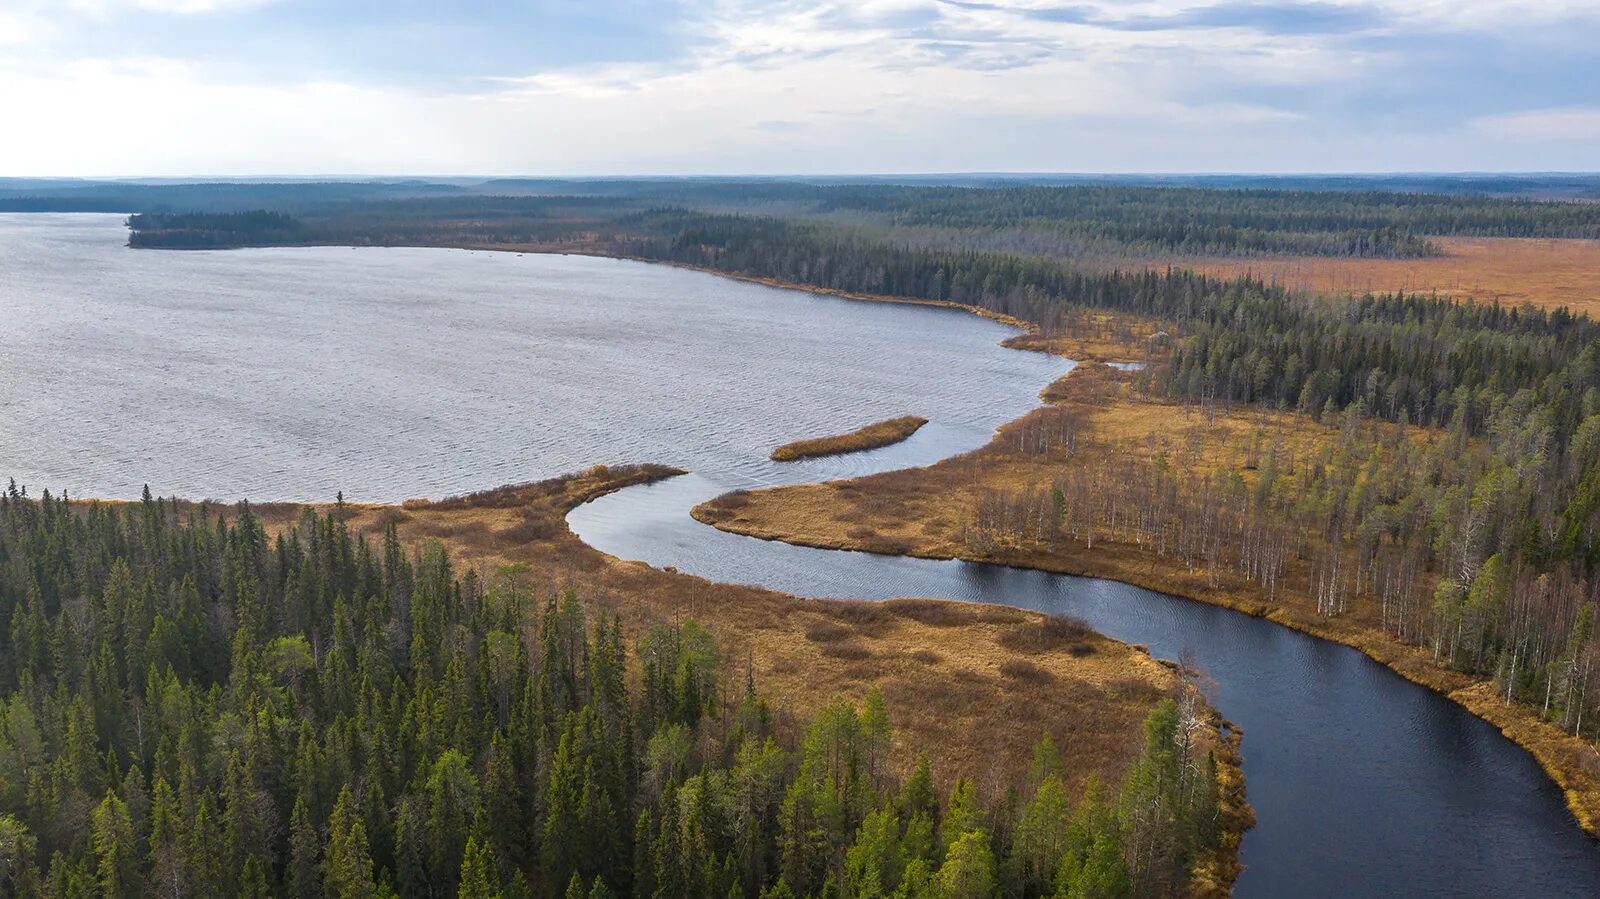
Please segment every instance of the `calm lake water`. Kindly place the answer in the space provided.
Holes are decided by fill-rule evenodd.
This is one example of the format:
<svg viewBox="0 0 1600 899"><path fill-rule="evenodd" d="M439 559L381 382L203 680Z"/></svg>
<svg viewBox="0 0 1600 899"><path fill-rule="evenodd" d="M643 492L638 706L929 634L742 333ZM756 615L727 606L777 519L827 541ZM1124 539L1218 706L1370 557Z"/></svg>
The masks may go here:
<svg viewBox="0 0 1600 899"><path fill-rule="evenodd" d="M683 466L691 475L610 495L573 512L574 529L602 550L705 575L819 596L940 595L1071 613L1166 658L1191 650L1217 682L1216 704L1245 730L1245 771L1260 823L1245 839L1239 896L1600 896L1600 850L1571 822L1558 793L1529 757L1483 722L1352 651L1235 613L1111 582L984 566L803 549L720 533L687 518L691 505L725 490L920 465L984 443L994 427L1035 405L1038 390L1068 367L1058 359L997 348L1008 329L958 312L847 301L755 286L671 268L597 259L406 249L293 249L181 254L128 250L116 216L0 216L0 303L8 327L0 358L0 476L81 495L134 497L146 482L159 493L222 498L391 500L453 493L558 474L599 462L656 461ZM932 419L907 443L849 457L780 465L765 461L771 445L903 414Z"/></svg>
<svg viewBox="0 0 1600 899"><path fill-rule="evenodd" d="M910 457L925 463L985 443L993 428L1033 406L1040 388L1070 367L1060 359L996 347L1012 330L958 311L823 298L643 263L592 258L426 249L302 248L207 252L130 251L120 216L0 215L0 303L7 324L0 376L0 476L81 496L136 498L146 483L165 496L257 499L392 501L445 495L554 476L599 463L655 461L709 474L731 483L769 483L779 476L766 453L797 436L830 434L906 413L934 419L908 443ZM859 459L788 466L820 476L864 470Z"/></svg>

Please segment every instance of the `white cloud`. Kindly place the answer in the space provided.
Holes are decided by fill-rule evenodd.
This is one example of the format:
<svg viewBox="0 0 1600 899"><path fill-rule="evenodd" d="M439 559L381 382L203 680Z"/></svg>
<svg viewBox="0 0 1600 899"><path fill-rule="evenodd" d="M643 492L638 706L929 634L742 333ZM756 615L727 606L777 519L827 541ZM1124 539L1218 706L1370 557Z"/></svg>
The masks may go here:
<svg viewBox="0 0 1600 899"><path fill-rule="evenodd" d="M25 139L0 142L0 171L10 174L525 173L569 174L823 171L1347 169L1557 167L1532 154L1497 156L1518 134L1547 133L1571 156L1570 141L1595 134L1595 110L1542 110L1475 120L1465 146L1455 125L1386 130L1380 142L1364 137L1361 128L1292 106L1296 98L1403 83L1409 62L1400 51L1358 50L1313 31L1266 35L1252 28L1118 28L1035 14L1046 0L1016 0L1003 8L922 0L710 0L692 25L702 38L683 58L657 64L596 64L484 80L475 92L343 83L229 84L188 60L73 60L70 53L0 54L0 118ZM246 6L263 0L73 0L85 8L199 13ZM1134 4L1089 0L1099 15L1125 20L1180 14L1205 0L1164 0ZM1428 0L1387 0L1384 25L1444 16L1445 5ZM1462 17L1487 16L1498 3L1449 4Z"/></svg>
<svg viewBox="0 0 1600 899"><path fill-rule="evenodd" d="M1468 124L1471 129L1482 134L1510 140L1555 141L1600 141L1600 107L1568 107L1527 110L1475 118Z"/></svg>
<svg viewBox="0 0 1600 899"><path fill-rule="evenodd" d="M11 45L23 45L37 39L39 32L38 25L30 20L18 14L0 11L0 47Z"/></svg>
<svg viewBox="0 0 1600 899"><path fill-rule="evenodd" d="M157 14L191 16L229 11L244 11L273 4L283 0L0 0L6 8L0 9L0 48L8 47L35 51L39 56L54 57L62 54L71 55L71 40L76 27L95 22L103 23L123 14Z"/></svg>
<svg viewBox="0 0 1600 899"><path fill-rule="evenodd" d="M1378 6L1395 18L1422 20L1463 29L1482 29L1507 24L1524 25L1595 16L1596 8L1593 0L1386 0Z"/></svg>
<svg viewBox="0 0 1600 899"><path fill-rule="evenodd" d="M59 5L73 11L107 14L125 11L138 11L185 15L191 15L252 8L271 4L280 0L67 0Z"/></svg>

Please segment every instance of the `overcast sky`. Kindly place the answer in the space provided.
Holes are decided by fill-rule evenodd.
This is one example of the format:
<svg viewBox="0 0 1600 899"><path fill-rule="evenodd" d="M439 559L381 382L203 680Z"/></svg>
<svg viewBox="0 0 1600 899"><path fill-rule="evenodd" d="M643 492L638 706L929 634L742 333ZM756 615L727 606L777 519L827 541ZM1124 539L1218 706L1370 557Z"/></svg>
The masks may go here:
<svg viewBox="0 0 1600 899"><path fill-rule="evenodd" d="M0 0L0 175L535 174L573 175L714 173L1531 171L1600 170L1600 0L1381 0L1367 1L862 0L844 2L613 0Z"/></svg>

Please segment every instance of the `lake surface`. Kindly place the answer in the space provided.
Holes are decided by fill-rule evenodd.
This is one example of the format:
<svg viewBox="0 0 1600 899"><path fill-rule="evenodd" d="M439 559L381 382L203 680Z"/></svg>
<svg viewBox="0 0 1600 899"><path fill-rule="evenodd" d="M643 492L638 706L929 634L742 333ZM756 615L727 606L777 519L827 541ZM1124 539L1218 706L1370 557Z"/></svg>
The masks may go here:
<svg viewBox="0 0 1600 899"><path fill-rule="evenodd" d="M690 271L620 260L429 249L309 248L166 252L129 250L121 217L101 215L0 215L0 305L7 323L0 376L0 477L82 496L137 498L146 482L159 494L236 499L388 501L447 495L563 474L598 463L659 461L751 486L779 479L770 448L801 436L833 434L898 415L919 414L934 420L904 445L904 458L927 462L983 444L995 427L1034 406L1039 388L1070 368L1062 359L996 347L1013 330L955 310L860 302L763 287ZM782 470L823 477L867 470L859 458L792 464Z"/></svg>
<svg viewBox="0 0 1600 899"><path fill-rule="evenodd" d="M692 504L728 489L857 474L924 463L983 444L994 427L1034 406L1039 389L1068 368L1061 360L997 348L1008 329L958 312L847 301L743 284L697 273L621 261L414 249L294 249L183 253L127 250L117 216L0 216L0 303L8 326L0 354L0 477L82 495L135 497L146 482L159 493L223 498L388 500L447 494L554 475L600 462L659 461L691 469L692 475L619 492L576 510L569 519L584 539L609 552L715 577L819 596L947 596L1079 614L1104 632L1173 658L1190 649L1217 682L1215 703L1245 730L1245 769L1259 824L1245 839L1239 896L1600 896L1600 849L1571 822L1558 792L1529 757L1486 724L1351 650L1226 610L1111 582L986 566L813 550L724 534L687 518ZM904 414L932 420L906 443L852 456L779 465L765 460L772 445Z"/></svg>

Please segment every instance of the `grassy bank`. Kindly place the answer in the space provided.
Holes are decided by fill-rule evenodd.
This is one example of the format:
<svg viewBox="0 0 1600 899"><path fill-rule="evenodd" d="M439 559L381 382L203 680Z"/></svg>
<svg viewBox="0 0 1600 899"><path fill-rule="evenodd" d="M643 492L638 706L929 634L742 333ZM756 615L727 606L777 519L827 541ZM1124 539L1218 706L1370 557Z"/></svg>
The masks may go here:
<svg viewBox="0 0 1600 899"><path fill-rule="evenodd" d="M891 445L907 439L927 423L927 419L916 416L903 416L875 423L844 434L799 440L781 445L773 450L770 457L773 461L793 461L799 459L852 453Z"/></svg>
<svg viewBox="0 0 1600 899"><path fill-rule="evenodd" d="M1038 452L1036 436L1059 427L1064 415L1098 436L1095 447L1146 459L1184 456L1194 466L1242 470L1251 439L1264 432L1288 451L1309 459L1324 442L1338 439L1338 430L1289 414L1242 407L1204 415L1132 390L1132 375L1101 366L1082 366L1044 391L1048 405L1001 428L988 446L928 467L829 483L790 486L722 496L694 509L696 519L727 531L810 546L984 562L1111 579L1233 609L1356 648L1410 680L1441 693L1491 723L1532 754L1563 791L1574 817L1586 831L1600 836L1600 755L1592 745L1543 720L1532 707L1497 696L1493 682L1446 667L1425 649L1405 643L1378 627L1376 610L1360 602L1337 618L1319 614L1307 589L1279 589L1275 595L1231 571L1188 567L1146 545L1121 541L1109 533L1095 537L1091 547L1072 541L1045 542L974 532L974 510L994 497L1020 497L1078 463L1066 449ZM1295 568L1285 583L1302 585L1309 573ZM1417 428L1410 439L1427 440L1431 436Z"/></svg>

